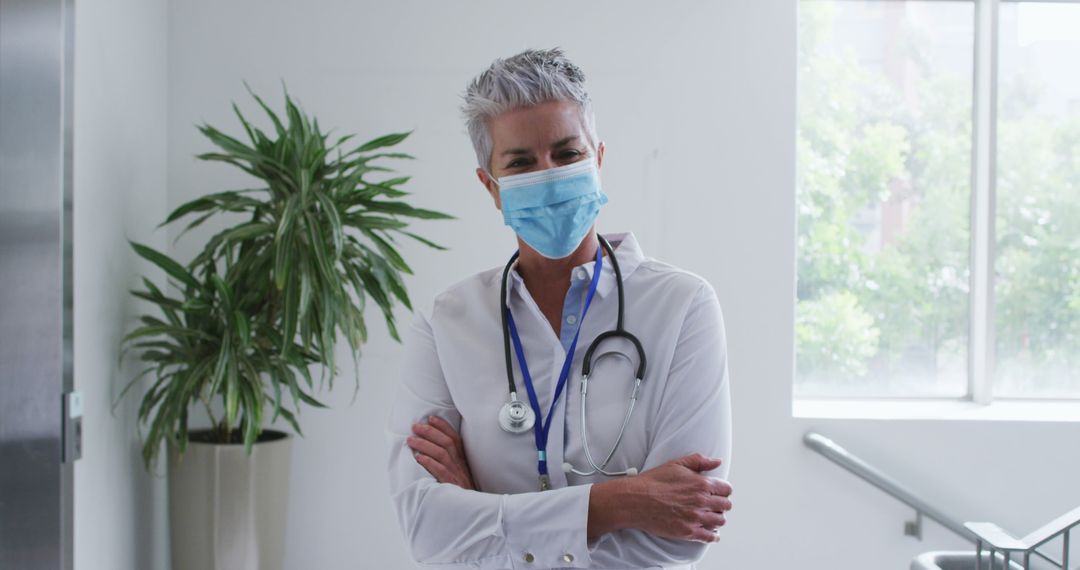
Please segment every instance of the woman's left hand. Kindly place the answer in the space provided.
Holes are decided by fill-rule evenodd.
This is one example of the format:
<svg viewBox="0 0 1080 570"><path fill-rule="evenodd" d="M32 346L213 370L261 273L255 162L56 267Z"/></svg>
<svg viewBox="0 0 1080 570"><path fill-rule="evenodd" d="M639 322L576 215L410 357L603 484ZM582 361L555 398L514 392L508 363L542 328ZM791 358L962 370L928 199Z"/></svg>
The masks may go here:
<svg viewBox="0 0 1080 570"><path fill-rule="evenodd" d="M413 436L407 438L406 443L413 450L417 462L427 470L438 482L454 484L464 489L473 490L475 488L464 450L462 438L448 422L437 416L429 416L428 422L417 422L412 425Z"/></svg>

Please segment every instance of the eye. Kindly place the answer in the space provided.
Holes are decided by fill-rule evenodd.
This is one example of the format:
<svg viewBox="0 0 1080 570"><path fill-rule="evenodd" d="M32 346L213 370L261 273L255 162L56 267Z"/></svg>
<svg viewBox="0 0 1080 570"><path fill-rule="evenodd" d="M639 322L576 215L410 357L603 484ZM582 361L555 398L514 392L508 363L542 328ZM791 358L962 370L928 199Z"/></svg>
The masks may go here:
<svg viewBox="0 0 1080 570"><path fill-rule="evenodd" d="M526 165L526 160L518 158L512 161L508 164L506 166L507 169L518 168Z"/></svg>
<svg viewBox="0 0 1080 570"><path fill-rule="evenodd" d="M575 158L583 154L579 150L569 149L559 154L560 158L566 159L570 159Z"/></svg>

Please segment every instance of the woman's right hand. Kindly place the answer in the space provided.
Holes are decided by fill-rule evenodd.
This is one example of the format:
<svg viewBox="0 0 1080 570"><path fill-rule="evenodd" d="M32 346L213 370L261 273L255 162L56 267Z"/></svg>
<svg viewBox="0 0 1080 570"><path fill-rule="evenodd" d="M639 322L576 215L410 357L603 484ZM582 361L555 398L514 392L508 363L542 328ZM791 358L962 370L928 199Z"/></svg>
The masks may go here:
<svg viewBox="0 0 1080 570"><path fill-rule="evenodd" d="M726 523L724 513L732 508L730 497L733 488L727 481L701 474L718 468L722 461L697 454L692 454L666 463L635 476L594 484L590 498L588 533L590 538L622 528L636 528L657 536L702 542L714 542L719 540L715 530Z"/></svg>

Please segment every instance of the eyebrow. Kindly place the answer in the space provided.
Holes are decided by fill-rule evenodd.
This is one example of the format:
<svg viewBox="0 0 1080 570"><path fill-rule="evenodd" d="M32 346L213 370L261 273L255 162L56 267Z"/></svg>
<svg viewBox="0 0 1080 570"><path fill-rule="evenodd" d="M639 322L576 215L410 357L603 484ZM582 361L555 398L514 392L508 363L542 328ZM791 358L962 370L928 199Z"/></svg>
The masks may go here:
<svg viewBox="0 0 1080 570"><path fill-rule="evenodd" d="M522 155L531 152L529 148L513 148L502 151L499 156L514 155ZM567 145L579 139L579 135L572 135L555 142L552 146L552 148L559 148Z"/></svg>

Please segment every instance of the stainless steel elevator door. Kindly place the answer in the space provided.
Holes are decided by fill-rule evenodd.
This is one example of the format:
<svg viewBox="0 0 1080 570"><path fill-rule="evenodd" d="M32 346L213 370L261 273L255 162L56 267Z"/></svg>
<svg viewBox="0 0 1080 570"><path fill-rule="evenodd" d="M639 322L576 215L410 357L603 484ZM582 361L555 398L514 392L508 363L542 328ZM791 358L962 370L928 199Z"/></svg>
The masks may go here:
<svg viewBox="0 0 1080 570"><path fill-rule="evenodd" d="M62 400L71 387L70 225L71 187L71 3L64 0L0 0L0 569L71 569L71 467L62 457L64 419Z"/></svg>

